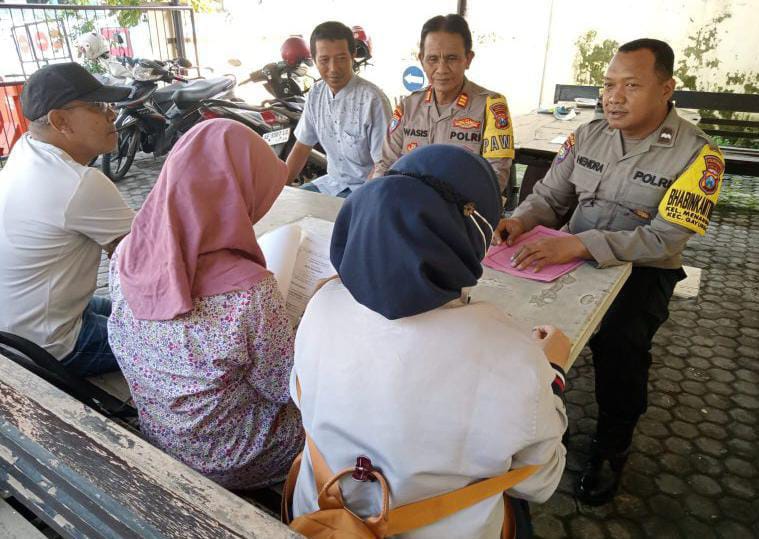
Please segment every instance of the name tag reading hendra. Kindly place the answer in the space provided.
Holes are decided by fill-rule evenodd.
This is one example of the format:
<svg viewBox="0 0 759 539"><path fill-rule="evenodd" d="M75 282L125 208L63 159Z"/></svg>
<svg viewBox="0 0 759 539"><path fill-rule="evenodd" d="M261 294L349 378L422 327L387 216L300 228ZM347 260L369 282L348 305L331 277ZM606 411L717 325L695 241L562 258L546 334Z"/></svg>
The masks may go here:
<svg viewBox="0 0 759 539"><path fill-rule="evenodd" d="M606 165L606 164L587 157L581 155L576 158L576 164L581 167L598 174L602 174Z"/></svg>

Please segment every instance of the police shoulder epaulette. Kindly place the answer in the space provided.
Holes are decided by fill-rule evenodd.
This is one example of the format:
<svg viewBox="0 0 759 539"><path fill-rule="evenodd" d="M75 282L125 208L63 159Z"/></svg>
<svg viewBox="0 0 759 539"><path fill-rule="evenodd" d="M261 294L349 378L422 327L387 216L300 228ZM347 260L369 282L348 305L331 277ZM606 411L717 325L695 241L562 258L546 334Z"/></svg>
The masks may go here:
<svg viewBox="0 0 759 539"><path fill-rule="evenodd" d="M724 158L723 152L722 151L720 147L715 144L710 140L708 140L708 146L711 151L718 154L719 156Z"/></svg>
<svg viewBox="0 0 759 539"><path fill-rule="evenodd" d="M709 147L709 149L718 154L722 157L722 152L718 145L705 133L698 127L695 126L694 133L699 141Z"/></svg>

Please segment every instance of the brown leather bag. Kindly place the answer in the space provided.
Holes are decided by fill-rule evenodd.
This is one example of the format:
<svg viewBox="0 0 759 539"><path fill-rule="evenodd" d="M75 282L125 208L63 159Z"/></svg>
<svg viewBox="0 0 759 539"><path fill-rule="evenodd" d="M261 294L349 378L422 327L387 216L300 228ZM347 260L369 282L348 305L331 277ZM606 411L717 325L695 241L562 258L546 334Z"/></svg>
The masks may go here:
<svg viewBox="0 0 759 539"><path fill-rule="evenodd" d="M539 467L534 465L510 471L496 477L484 480L450 492L401 506L389 510L389 489L386 479L377 469L367 470L367 475L377 480L381 486L382 509L379 515L362 519L345 507L340 490L338 481L346 475L354 473L355 468L346 468L334 475L310 436L305 433L318 493L319 510L291 519L290 510L294 490L302 459L302 452L294 461L288 474L283 492L281 513L282 521L294 530L311 539L335 539L339 538L378 539L403 533L426 526L511 488L534 473ZM515 525L509 502L504 493L504 525L502 531L502 539L514 538ZM299 401L301 393L300 383L296 378L296 384Z"/></svg>

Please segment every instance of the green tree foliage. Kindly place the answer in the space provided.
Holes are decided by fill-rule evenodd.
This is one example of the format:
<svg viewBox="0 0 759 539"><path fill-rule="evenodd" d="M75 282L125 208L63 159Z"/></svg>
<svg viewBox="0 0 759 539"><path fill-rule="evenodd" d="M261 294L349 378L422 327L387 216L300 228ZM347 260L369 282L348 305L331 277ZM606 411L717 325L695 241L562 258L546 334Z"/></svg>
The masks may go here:
<svg viewBox="0 0 759 539"><path fill-rule="evenodd" d="M575 84L601 86L603 81L603 77L607 66L619 45L618 41L606 39L599 43L597 41L597 32L594 30L589 30L578 38L575 43L577 50L574 65Z"/></svg>

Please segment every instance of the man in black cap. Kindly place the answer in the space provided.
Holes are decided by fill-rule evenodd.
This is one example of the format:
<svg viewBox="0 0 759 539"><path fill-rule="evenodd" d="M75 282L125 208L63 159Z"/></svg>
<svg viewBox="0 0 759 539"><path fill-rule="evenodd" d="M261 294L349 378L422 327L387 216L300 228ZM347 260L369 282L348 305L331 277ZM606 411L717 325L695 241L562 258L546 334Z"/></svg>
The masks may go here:
<svg viewBox="0 0 759 539"><path fill-rule="evenodd" d="M0 176L0 299L0 329L26 338L40 345L77 374L87 376L118 369L117 364L108 344L107 319L110 313L110 300L93 296L102 249L110 254L120 239L129 232L133 213L109 179L98 170L87 165L96 155L114 151L118 138L114 126L115 115L108 103L127 99L130 88L104 86L77 63L63 63L43 67L28 79L21 96L22 111L30 123L29 131L16 143Z"/></svg>

